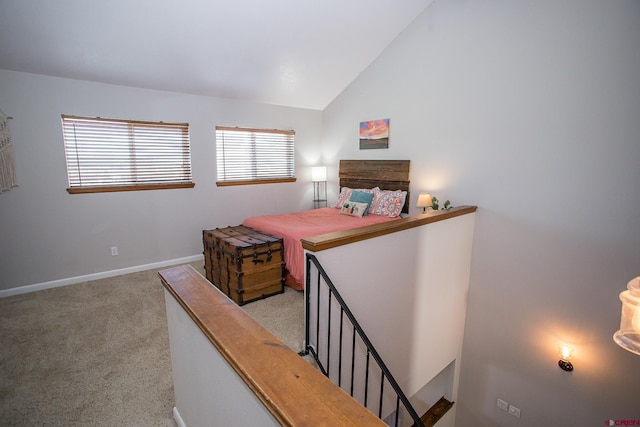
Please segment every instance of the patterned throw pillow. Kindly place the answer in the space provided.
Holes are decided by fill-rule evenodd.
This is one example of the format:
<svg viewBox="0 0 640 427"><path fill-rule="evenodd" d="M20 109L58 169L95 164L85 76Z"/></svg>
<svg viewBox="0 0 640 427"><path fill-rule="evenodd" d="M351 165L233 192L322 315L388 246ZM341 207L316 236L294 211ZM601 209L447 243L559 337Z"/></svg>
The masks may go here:
<svg viewBox="0 0 640 427"><path fill-rule="evenodd" d="M406 196L407 192L399 190L393 191L381 190L377 186L374 192L374 197L369 213L392 218L399 216L405 203Z"/></svg>
<svg viewBox="0 0 640 427"><path fill-rule="evenodd" d="M342 187L340 193L336 202L332 207L340 209L343 205L345 201L349 200L350 195L352 190L350 188L346 187Z"/></svg>
<svg viewBox="0 0 640 427"><path fill-rule="evenodd" d="M337 201L332 207L340 209L344 204L345 202L349 200L352 193L352 191L357 191L369 193L374 193L374 189L355 189L355 190L348 187L342 187L342 188Z"/></svg>
<svg viewBox="0 0 640 427"><path fill-rule="evenodd" d="M367 209L368 205L367 203L362 203L356 202L348 201L343 204L339 214L343 214L358 217L362 217L365 213Z"/></svg>

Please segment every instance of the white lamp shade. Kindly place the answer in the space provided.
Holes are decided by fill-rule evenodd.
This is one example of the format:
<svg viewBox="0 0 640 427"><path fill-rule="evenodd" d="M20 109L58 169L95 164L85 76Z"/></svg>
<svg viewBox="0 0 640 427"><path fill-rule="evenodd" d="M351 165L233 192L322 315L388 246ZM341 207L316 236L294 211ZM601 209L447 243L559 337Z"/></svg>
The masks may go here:
<svg viewBox="0 0 640 427"><path fill-rule="evenodd" d="M422 208L431 207L433 202L432 201L432 197L430 194L426 193L424 194L420 194L418 198L418 200L416 206Z"/></svg>
<svg viewBox="0 0 640 427"><path fill-rule="evenodd" d="M327 180L327 168L324 166L314 166L311 171L312 179L313 182L323 182Z"/></svg>
<svg viewBox="0 0 640 427"><path fill-rule="evenodd" d="M627 286L628 289L620 294L620 299L622 302L622 308L620 329L614 335L614 341L623 348L633 353L640 355L640 275L629 282Z"/></svg>

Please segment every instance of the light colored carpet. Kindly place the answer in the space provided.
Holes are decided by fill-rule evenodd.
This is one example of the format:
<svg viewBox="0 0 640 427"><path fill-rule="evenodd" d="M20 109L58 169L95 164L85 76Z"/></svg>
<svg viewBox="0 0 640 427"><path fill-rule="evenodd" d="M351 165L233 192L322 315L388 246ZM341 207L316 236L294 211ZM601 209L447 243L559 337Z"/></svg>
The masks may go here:
<svg viewBox="0 0 640 427"><path fill-rule="evenodd" d="M0 425L8 426L175 426L172 415L174 399L163 288L155 270L131 274L0 299ZM287 288L285 293L242 306L248 313L296 352L301 349L304 336L303 293ZM202 263L191 264L202 273Z"/></svg>

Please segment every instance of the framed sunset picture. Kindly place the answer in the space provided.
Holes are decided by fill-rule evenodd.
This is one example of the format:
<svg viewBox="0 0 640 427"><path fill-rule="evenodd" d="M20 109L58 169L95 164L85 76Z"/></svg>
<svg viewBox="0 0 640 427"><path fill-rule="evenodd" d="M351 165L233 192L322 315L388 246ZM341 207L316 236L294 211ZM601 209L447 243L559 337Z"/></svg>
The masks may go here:
<svg viewBox="0 0 640 427"><path fill-rule="evenodd" d="M380 120L365 121L360 123L359 136L360 149L377 149L388 148L389 138L389 119L378 119Z"/></svg>

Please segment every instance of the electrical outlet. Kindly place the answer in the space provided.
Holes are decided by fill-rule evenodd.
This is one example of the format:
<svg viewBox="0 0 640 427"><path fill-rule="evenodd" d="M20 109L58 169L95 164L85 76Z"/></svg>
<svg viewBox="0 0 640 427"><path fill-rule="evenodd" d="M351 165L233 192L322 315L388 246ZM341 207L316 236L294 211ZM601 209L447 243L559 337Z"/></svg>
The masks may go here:
<svg viewBox="0 0 640 427"><path fill-rule="evenodd" d="M497 407L506 412L508 411L508 406L509 406L508 402L505 401L499 398L497 400Z"/></svg>
<svg viewBox="0 0 640 427"><path fill-rule="evenodd" d="M111 247L111 255L113 256L117 256L118 254L118 249L115 245L114 247Z"/></svg>
<svg viewBox="0 0 640 427"><path fill-rule="evenodd" d="M517 418L520 418L520 409L512 405L509 405L508 408L508 413L513 416Z"/></svg>

